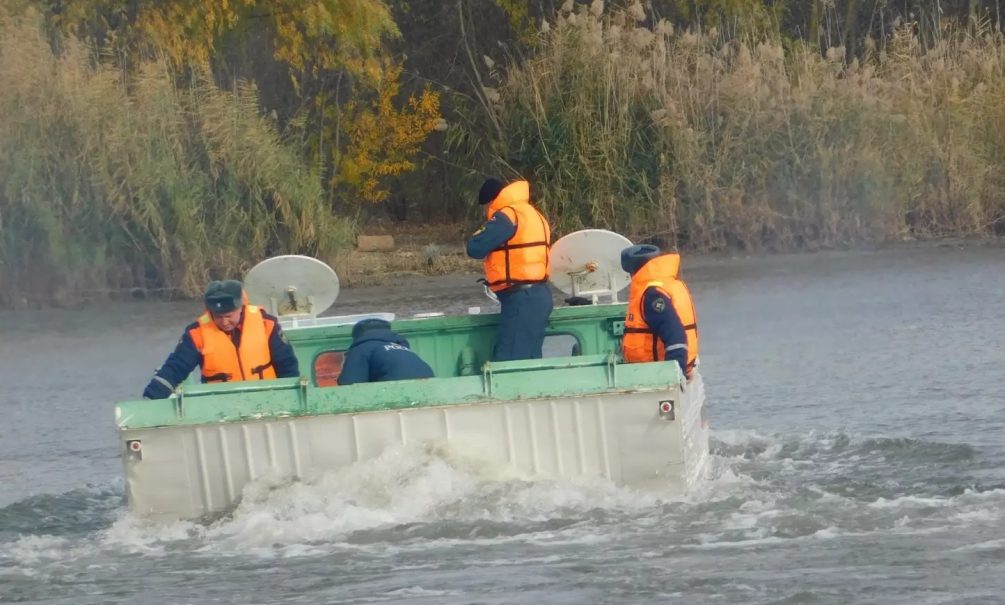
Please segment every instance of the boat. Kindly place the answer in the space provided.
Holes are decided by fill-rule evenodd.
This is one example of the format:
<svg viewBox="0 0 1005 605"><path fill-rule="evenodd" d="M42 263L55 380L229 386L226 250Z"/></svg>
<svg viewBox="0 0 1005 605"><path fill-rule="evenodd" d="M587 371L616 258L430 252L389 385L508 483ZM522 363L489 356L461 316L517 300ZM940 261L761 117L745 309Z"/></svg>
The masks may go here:
<svg viewBox="0 0 1005 605"><path fill-rule="evenodd" d="M551 256L551 283L583 304L555 308L549 321L544 359L488 362L499 315L473 308L467 315L398 318L389 313L346 316L319 316L338 296L338 276L323 262L303 256L283 256L263 261L246 275L245 288L251 300L277 314L301 364L301 378L202 385L190 381L168 399L120 402L114 409L121 446L129 509L134 515L159 521L215 518L234 510L248 486L261 480L311 481L329 471L374 458L395 447L455 445L528 478L551 477L573 481L602 477L616 484L674 495L684 495L700 481L708 458L708 425L704 413L704 384L699 370L687 381L674 362L624 364L619 355L626 307L616 296L629 282L619 263L618 252L631 241L605 230L586 230L567 235L554 244ZM337 386L336 381L355 321L370 316L393 318L392 328L409 340L412 349L434 368L435 378Z"/></svg>

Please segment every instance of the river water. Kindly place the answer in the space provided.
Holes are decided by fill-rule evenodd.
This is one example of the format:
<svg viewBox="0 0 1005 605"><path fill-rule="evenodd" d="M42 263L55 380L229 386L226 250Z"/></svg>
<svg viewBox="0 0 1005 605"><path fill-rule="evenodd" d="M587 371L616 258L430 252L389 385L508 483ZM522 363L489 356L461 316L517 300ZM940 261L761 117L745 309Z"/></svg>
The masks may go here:
<svg viewBox="0 0 1005 605"><path fill-rule="evenodd" d="M459 451L395 451L309 484L294 484L248 499L231 517L212 524L147 525L126 513L111 403L136 396L198 309L193 303L121 303L81 310L0 312L0 602L88 604L109 603L862 603L1005 603L1005 248L943 247L684 262L700 318L713 455L706 483L686 500L606 484L516 479ZM456 312L487 302L466 275L345 292L339 311Z"/></svg>

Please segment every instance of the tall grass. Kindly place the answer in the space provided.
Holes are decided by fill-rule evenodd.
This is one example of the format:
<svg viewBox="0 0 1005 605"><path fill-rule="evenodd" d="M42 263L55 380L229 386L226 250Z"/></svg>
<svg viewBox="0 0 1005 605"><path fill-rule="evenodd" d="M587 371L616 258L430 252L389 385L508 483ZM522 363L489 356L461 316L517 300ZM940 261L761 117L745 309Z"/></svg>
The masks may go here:
<svg viewBox="0 0 1005 605"><path fill-rule="evenodd" d="M199 292L209 278L237 276L250 265L274 253L299 253L326 256L349 238L349 225L333 217L324 203L320 176L281 140L273 121L261 115L257 92L250 84L227 91L218 89L207 72L197 73L186 86L177 86L166 64L146 63L130 74L97 59L92 51L73 39L57 39L58 54L35 14L0 19L0 207L0 299L69 297L79 292L132 287L176 289L189 294Z"/></svg>
<svg viewBox="0 0 1005 605"><path fill-rule="evenodd" d="M716 32L677 31L665 21L649 27L640 4L605 14L599 2L561 13L544 31L537 55L510 66L493 108L504 133L494 142L496 166L531 178L543 206L566 228L604 226L693 248L785 249L840 245L857 241L939 235L1001 233L1005 227L1005 42L1000 32L946 29L934 45L923 49L910 24L899 27L881 53L871 48L863 61L846 64L844 49L832 48L824 56L803 44L786 41L776 31L730 39Z"/></svg>

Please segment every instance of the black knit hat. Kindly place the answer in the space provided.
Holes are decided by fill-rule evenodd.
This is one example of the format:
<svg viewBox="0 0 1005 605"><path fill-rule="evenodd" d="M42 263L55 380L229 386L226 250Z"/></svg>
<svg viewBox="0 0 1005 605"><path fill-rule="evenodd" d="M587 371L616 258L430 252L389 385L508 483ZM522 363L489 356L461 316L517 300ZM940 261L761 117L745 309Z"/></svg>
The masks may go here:
<svg viewBox="0 0 1005 605"><path fill-rule="evenodd" d="M634 245L625 249L621 253L621 267L628 273L633 275L640 269L650 260L660 255L661 251L657 246L649 244L641 244L639 245Z"/></svg>
<svg viewBox="0 0 1005 605"><path fill-rule="evenodd" d="M505 186L501 180L493 177L490 177L485 180L480 189L478 195L478 203L482 205L492 202L499 194Z"/></svg>
<svg viewBox="0 0 1005 605"><path fill-rule="evenodd" d="M243 306L242 285L240 281L234 280L226 280L224 281L212 281L207 287L204 297L204 301L207 309L214 314L222 314L231 312Z"/></svg>
<svg viewBox="0 0 1005 605"><path fill-rule="evenodd" d="M360 321L355 324L352 331L353 342L357 340L365 333L378 330L390 330L391 325L388 321L377 318L368 318Z"/></svg>

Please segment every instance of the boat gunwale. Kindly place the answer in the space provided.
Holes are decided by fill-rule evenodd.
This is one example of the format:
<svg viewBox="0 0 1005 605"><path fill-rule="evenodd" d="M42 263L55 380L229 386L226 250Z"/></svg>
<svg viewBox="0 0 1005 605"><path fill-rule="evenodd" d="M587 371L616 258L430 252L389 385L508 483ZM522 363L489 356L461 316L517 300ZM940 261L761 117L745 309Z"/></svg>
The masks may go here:
<svg viewBox="0 0 1005 605"><path fill-rule="evenodd" d="M317 387L297 378L270 380L268 386L257 383L229 389L219 385L202 385L168 399L122 402L116 406L116 423L119 430L139 429L345 414L353 414L501 403L617 395L648 392L666 393L677 389L683 380L675 362L619 363L612 354L486 364L486 370L477 375L368 383L335 387Z"/></svg>

